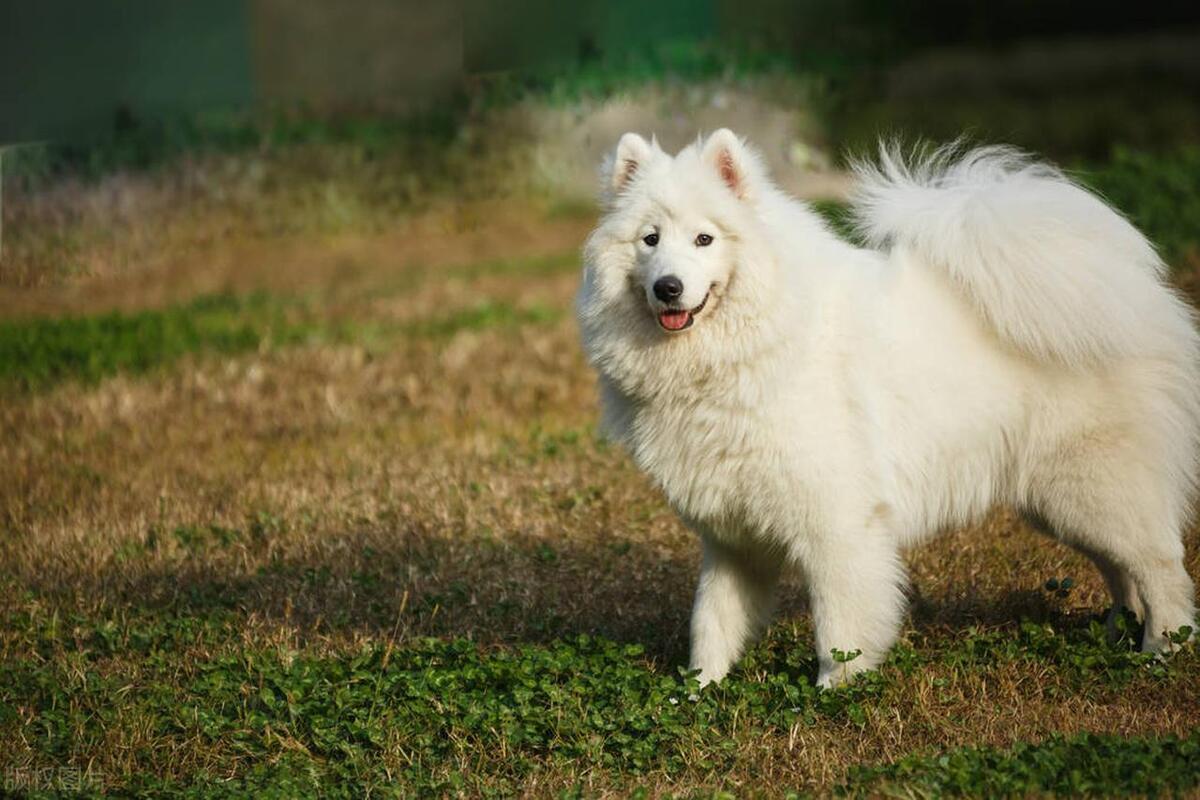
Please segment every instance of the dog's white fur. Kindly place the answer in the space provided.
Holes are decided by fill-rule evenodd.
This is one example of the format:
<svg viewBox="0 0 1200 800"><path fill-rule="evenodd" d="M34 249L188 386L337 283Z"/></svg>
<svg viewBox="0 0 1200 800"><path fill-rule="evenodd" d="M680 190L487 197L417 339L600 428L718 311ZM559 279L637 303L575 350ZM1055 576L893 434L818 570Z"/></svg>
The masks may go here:
<svg viewBox="0 0 1200 800"><path fill-rule="evenodd" d="M1112 593L1114 612L1126 606L1145 620L1144 650L1169 648L1167 633L1194 622L1193 585L1183 565L1181 537L1196 479L1200 393L1198 341L1190 309L1165 285L1163 264L1145 238L1118 213L1059 173L1007 149L943 150L908 164L886 147L877 166L860 167L856 215L870 250L835 237L815 212L774 187L751 148L726 129L671 156L635 134L625 134L603 172L604 215L585 245L585 270L577 307L586 354L600 375L604 431L624 444L703 543L703 561L692 618L692 665L705 683L720 679L769 617L780 571L796 567L807 585L816 633L820 684L830 686L879 664L896 638L905 608L905 574L900 550L941 530L976 520L996 503L1012 504L1097 563ZM671 273L684 282L680 307L693 308L712 292L690 328L674 334L659 327L653 283ZM862 652L848 663L834 657L834 650ZM706 248L696 242L702 231L715 237Z"/></svg>

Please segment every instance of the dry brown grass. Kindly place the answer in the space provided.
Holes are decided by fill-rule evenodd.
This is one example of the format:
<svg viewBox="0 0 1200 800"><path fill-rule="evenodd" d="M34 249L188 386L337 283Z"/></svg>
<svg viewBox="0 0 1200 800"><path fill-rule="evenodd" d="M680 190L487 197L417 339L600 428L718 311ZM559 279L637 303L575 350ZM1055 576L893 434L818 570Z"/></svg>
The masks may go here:
<svg viewBox="0 0 1200 800"><path fill-rule="evenodd" d="M421 636L466 637L490 644L544 642L584 632L646 645L649 660L670 669L685 659L686 623L698 552L696 544L624 456L594 439L594 380L582 361L569 313L557 321L502 329L462 330L447 338L407 335L376 349L353 344L303 346L222 359L198 356L142 378L115 377L93 388L68 384L41 394L6 396L0 409L0 555L5 614L204 613L209 607L227 610L254 646L338 650L366 641L404 644ZM112 271L58 287L6 290L0 301L6 315L152 306L223 288L310 293L328 318L414 322L488 299L568 309L577 278L569 269L536 276L450 268L479 262L560 253L579 244L586 220L549 221L538 210L509 205L443 209L375 235L240 242L180 253L165 244L160 264L140 272ZM714 786L773 793L783 786L825 791L852 765L965 744L1005 745L1057 732L1188 733L1200 725L1200 703L1193 683L1138 681L1120 688L1094 684L1080 691L1053 669L1007 662L971 672L935 662L895 681L887 707L867 709L865 724L831 721L770 735L738 733L733 771L714 774L706 767L642 776L656 794ZM973 626L1004 626L1023 616L1073 625L1107 605L1099 577L1082 558L1030 532L1010 514L999 512L971 531L956 532L911 554L914 606L907 635L918 649L948 646ZM241 763L220 745L162 739L118 718L109 745L81 755L107 776L149 767L183 779L202 766L226 773ZM535 774L523 788L531 795L553 794L579 782L599 795L629 790L618 776L553 764ZM258 533L219 547L192 547L168 534L178 526L217 524L244 530L258 522ZM800 592L791 588L778 624L806 637ZM0 653L6 658L34 657L16 629L3 625ZM5 750L0 766L38 763L37 748L27 740ZM1079 586L1064 601L1040 589L1051 576L1073 576ZM101 669L137 675L136 658L114 658ZM1200 570L1193 534L1188 558L1193 575ZM202 659L211 649L201 643L185 658Z"/></svg>

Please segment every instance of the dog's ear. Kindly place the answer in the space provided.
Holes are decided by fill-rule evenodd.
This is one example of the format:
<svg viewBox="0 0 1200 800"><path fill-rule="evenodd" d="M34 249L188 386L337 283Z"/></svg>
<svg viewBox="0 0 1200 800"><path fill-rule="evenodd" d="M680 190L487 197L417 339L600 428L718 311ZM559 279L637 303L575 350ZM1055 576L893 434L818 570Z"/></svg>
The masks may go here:
<svg viewBox="0 0 1200 800"><path fill-rule="evenodd" d="M702 152L702 160L713 168L723 183L740 199L745 199L749 196L750 182L749 178L754 162L754 156L742 141L729 129L723 128L712 133L704 144Z"/></svg>
<svg viewBox="0 0 1200 800"><path fill-rule="evenodd" d="M606 162L602 188L606 194L615 195L623 190L627 186L639 169L645 165L653 155L654 147L638 134L628 131L620 139L613 155Z"/></svg>

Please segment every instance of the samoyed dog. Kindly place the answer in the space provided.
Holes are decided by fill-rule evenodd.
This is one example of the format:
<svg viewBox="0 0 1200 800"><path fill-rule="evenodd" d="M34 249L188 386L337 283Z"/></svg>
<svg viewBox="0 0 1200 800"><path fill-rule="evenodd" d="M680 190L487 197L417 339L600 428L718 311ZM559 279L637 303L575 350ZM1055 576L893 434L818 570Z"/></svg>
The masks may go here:
<svg viewBox="0 0 1200 800"><path fill-rule="evenodd" d="M605 433L622 443L703 543L703 557L691 626L691 663L703 683L720 680L767 621L781 571L796 571L807 587L817 643L820 686L832 686L881 663L898 634L906 604L902 550L944 529L975 521L996 503L1010 504L1095 562L1112 594L1114 612L1127 607L1144 621L1143 649L1159 652L1173 646L1167 633L1194 624L1194 598L1181 540L1196 479L1200 390L1198 340L1191 311L1167 286L1156 250L1125 218L1059 172L1008 149L946 150L908 162L885 147L877 165L860 167L854 212L867 249L842 241L812 210L775 187L752 149L726 129L671 155L632 132L622 137L603 171L603 215L587 241L577 311L585 352L599 375ZM834 651L860 653L849 662Z"/></svg>

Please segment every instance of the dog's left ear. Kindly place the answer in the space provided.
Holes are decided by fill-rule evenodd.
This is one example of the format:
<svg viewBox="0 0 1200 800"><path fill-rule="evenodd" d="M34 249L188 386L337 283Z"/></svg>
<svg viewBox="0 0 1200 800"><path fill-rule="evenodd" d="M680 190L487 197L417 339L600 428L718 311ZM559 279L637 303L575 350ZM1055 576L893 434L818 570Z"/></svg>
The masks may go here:
<svg viewBox="0 0 1200 800"><path fill-rule="evenodd" d="M703 146L702 160L713 167L724 184L740 199L746 199L750 194L750 181L749 177L753 164L753 156L742 141L729 129L723 128L711 134Z"/></svg>
<svg viewBox="0 0 1200 800"><path fill-rule="evenodd" d="M615 151L606 161L603 167L602 188L605 194L616 195L623 191L633 179L637 172L653 158L657 143L649 143L636 133L627 132L620 139Z"/></svg>

